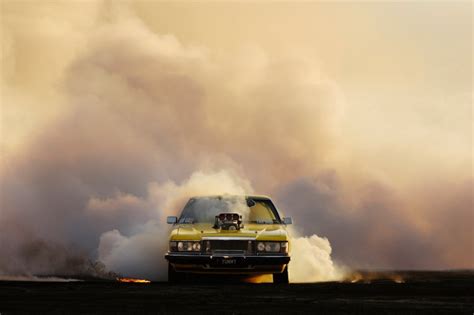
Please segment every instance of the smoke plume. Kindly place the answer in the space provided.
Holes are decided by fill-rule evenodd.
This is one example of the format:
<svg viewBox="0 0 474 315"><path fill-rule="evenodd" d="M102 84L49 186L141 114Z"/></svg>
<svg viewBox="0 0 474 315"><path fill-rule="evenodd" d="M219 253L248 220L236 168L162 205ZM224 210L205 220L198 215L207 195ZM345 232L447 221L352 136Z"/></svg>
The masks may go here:
<svg viewBox="0 0 474 315"><path fill-rule="evenodd" d="M453 177L448 174L434 181L429 178L415 187L406 187L351 155L342 123L345 107L350 105L340 88L315 65L304 58L274 56L258 48L246 55L235 54L236 67L217 58L205 47L182 42L171 34L161 34L150 28L125 4L118 6L89 2L79 10L63 5L42 7L30 4L9 5L2 14L5 20L2 30L2 112L0 176L0 231L0 275L65 275L98 272L87 262L99 260L110 270L130 276L163 279L168 227L163 224L167 215L176 215L190 195L255 192L272 196L283 213L294 218L299 233L294 233L294 271L309 265L308 275L289 270L292 281L314 281L341 278L340 263L358 267L401 268L473 268L472 233L472 176Z"/></svg>

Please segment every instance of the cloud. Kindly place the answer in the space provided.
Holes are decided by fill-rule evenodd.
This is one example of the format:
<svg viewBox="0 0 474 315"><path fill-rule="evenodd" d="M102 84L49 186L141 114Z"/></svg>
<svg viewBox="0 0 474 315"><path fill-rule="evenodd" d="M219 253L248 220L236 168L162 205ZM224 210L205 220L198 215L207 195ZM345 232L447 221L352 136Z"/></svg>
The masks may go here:
<svg viewBox="0 0 474 315"><path fill-rule="evenodd" d="M0 259L0 273L37 271L28 264L22 264L21 248L39 242L71 256L77 251L88 259L100 258L113 268L138 273L134 261L149 249L163 246L153 238L164 235L162 224L165 216L176 212L190 194L253 191L274 196L285 213L293 216L307 238L300 241L312 248L323 246L311 234L326 236L332 243L333 253L337 259L354 266L409 268L443 268L472 267L472 254L465 250L465 244L472 244L472 228L464 226L472 216L472 175L466 175L466 180L441 173L437 184L400 169L401 174L417 183L422 188L405 187L358 159L352 159L343 126L346 101L341 89L314 64L302 58L275 56L257 47L248 49L242 56L236 54L232 65L213 57L212 51L200 46L184 43L171 34L156 34L126 6L110 7L96 3L87 5L90 16L62 6L43 9L32 5L26 12L7 6L5 33L7 69L2 75L2 87L6 92L2 98L2 147L0 178L2 184L0 227L5 233L0 242L2 252L9 252ZM23 17L36 16L36 10L44 10L52 19L35 19L35 27L28 27ZM135 254L124 260L117 258L129 250ZM40 254L41 260L49 261L50 254ZM459 185L442 185L448 182Z"/></svg>

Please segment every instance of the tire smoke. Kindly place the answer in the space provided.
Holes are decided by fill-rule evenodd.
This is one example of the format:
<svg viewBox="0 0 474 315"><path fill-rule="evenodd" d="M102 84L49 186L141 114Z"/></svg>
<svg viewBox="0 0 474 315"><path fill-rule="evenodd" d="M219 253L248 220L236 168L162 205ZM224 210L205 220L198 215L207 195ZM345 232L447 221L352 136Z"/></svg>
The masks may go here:
<svg viewBox="0 0 474 315"><path fill-rule="evenodd" d="M407 152L395 150L389 162L381 158L380 165L393 164L394 172L352 156L351 132L344 128L349 119L344 119L345 109L351 105L336 82L325 75L318 65L305 58L288 56L256 47L243 53L233 52L233 64L218 58L206 47L181 42L176 36L154 29L135 13L131 4L112 5L100 2L74 3L74 9L63 4L45 5L12 2L3 5L2 45L0 159L0 275L107 275L109 270L133 277L165 278L162 255L166 248L168 228L164 223L166 215L175 215L191 195L253 192L271 196L285 215L292 216L298 230L294 240L294 259L290 276L293 282L339 280L343 270L332 259L354 268L473 268L472 235L472 174L453 158L442 172L442 166L424 155L426 146L438 153L438 143L421 146L407 138L411 150L420 153L414 165L424 165L430 171L423 173L396 161ZM377 134L385 122L374 121L369 124ZM311 267L303 274L299 273L304 265ZM384 137L394 136L389 129Z"/></svg>

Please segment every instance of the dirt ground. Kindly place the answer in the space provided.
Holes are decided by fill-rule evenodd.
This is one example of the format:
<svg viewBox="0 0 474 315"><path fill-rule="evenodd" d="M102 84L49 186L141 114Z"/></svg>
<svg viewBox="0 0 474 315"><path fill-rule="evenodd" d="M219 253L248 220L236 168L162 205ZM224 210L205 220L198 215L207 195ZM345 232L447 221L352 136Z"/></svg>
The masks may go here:
<svg viewBox="0 0 474 315"><path fill-rule="evenodd" d="M351 282L338 282L282 285L241 283L237 281L213 283L190 283L173 285L161 282L146 284L122 283L110 281L54 282L0 281L0 315L22 313L45 313L52 314L75 313L91 314L110 313L159 313L172 314L176 313L263 314L298 313L303 314L466 314L472 315L474 311L474 271L458 272L421 272L361 273Z"/></svg>

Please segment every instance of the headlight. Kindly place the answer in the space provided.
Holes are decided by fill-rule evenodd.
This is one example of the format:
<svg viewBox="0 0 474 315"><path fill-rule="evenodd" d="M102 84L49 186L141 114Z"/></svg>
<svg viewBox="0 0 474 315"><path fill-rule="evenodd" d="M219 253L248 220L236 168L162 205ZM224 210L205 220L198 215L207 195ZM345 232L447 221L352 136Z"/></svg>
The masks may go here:
<svg viewBox="0 0 474 315"><path fill-rule="evenodd" d="M201 246L200 241L177 241L179 242L174 241L170 241L170 251L189 252L200 252L201 248Z"/></svg>
<svg viewBox="0 0 474 315"><path fill-rule="evenodd" d="M193 243L192 247L193 251L199 251L201 250L201 246L199 242L193 242Z"/></svg>
<svg viewBox="0 0 474 315"><path fill-rule="evenodd" d="M193 243L191 242L186 242L186 247L185 247L187 251L192 251L193 249L193 245L192 247Z"/></svg>
<svg viewBox="0 0 474 315"><path fill-rule="evenodd" d="M288 243L286 242L258 242L257 245L257 250L258 252L277 253L288 253Z"/></svg>
<svg viewBox="0 0 474 315"><path fill-rule="evenodd" d="M278 242L267 242L265 246L265 251L268 252L280 252L280 243Z"/></svg>

